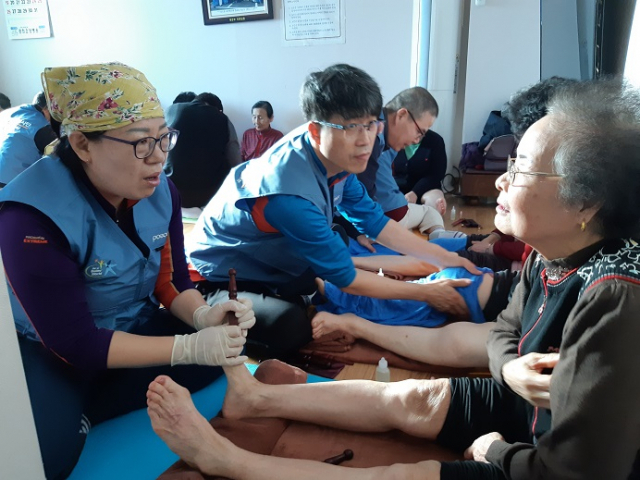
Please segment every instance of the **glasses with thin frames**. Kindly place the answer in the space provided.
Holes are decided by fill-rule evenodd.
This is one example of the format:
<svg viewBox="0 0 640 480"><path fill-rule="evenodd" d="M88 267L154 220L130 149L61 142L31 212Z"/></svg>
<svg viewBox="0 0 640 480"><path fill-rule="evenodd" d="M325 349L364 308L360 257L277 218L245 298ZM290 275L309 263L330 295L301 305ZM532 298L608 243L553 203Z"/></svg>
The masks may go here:
<svg viewBox="0 0 640 480"><path fill-rule="evenodd" d="M516 160L517 159L509 157L507 161L507 168L506 177L509 184L515 186L516 175L519 174L527 176L543 177L560 178L566 177L564 174L558 174L543 172L536 172L522 171L518 170L515 164Z"/></svg>
<svg viewBox="0 0 640 480"><path fill-rule="evenodd" d="M159 145L161 151L167 153L175 147L180 131L173 129L157 138L151 137L147 137L134 141L130 141L102 134L100 138L106 138L110 140L115 141L133 146L135 156L139 159L145 159L152 155L157 144Z"/></svg>
<svg viewBox="0 0 640 480"><path fill-rule="evenodd" d="M345 125L336 124L328 122L320 121L315 121L316 124L344 131L345 135L348 137L355 137L364 132L377 134L380 133L383 123L381 120L374 120L366 124L353 123Z"/></svg>
<svg viewBox="0 0 640 480"><path fill-rule="evenodd" d="M416 143L418 143L423 139L426 134L426 131L423 131L418 124L411 112L407 109L407 112L412 120L418 132L417 141Z"/></svg>

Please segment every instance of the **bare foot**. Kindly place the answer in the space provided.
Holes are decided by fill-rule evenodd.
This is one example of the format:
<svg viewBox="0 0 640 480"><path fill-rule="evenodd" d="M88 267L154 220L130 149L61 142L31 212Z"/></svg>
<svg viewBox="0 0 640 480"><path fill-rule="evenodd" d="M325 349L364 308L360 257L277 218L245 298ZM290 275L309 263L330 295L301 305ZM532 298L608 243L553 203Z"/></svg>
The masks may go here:
<svg viewBox="0 0 640 480"><path fill-rule="evenodd" d="M440 198L435 201L435 209L443 216L445 215L447 206L446 200L444 198Z"/></svg>
<svg viewBox="0 0 640 480"><path fill-rule="evenodd" d="M323 336L338 330L347 333L355 338L359 338L355 332L359 318L351 314L336 315L328 312L318 312L312 320L312 334L314 339L320 338Z"/></svg>
<svg viewBox="0 0 640 480"><path fill-rule="evenodd" d="M147 393L148 414L150 418L154 432L166 443L171 450L189 464L208 474L220 474L227 476L235 448L231 442L217 434L206 419L196 410L188 390L174 382L170 377L160 375L149 386Z"/></svg>
<svg viewBox="0 0 640 480"><path fill-rule="evenodd" d="M259 398L259 391L264 385L253 377L253 376L243 364L237 366L223 367L227 378L228 384L222 408L222 416L231 419L238 419L251 417L257 415L257 401Z"/></svg>

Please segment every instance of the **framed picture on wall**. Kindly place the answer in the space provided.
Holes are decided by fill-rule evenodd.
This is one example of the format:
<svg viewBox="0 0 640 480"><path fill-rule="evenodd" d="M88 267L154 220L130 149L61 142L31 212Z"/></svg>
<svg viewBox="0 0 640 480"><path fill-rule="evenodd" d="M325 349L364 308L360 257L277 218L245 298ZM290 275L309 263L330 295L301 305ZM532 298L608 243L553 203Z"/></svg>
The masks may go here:
<svg viewBox="0 0 640 480"><path fill-rule="evenodd" d="M205 25L243 22L256 20L273 19L273 13L272 0L202 0L204 20Z"/></svg>

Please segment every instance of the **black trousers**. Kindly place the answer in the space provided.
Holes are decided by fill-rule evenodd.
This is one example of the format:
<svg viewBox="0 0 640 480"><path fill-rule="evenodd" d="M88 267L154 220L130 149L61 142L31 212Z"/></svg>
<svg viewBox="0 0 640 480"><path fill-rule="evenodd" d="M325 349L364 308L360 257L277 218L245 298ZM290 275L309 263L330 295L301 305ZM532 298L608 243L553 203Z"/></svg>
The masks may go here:
<svg viewBox="0 0 640 480"><path fill-rule="evenodd" d="M64 479L71 473L79 458L91 426L135 410L146 407L146 393L149 383L160 374L166 374L193 392L205 387L223 374L222 368L192 365L171 367L169 365L144 368L116 369L99 372L86 372L66 363L38 342L19 336L19 343L45 472L47 479ZM167 336L179 334L194 333L193 329L164 310L160 310L153 319L133 333L148 336Z"/></svg>
<svg viewBox="0 0 640 480"><path fill-rule="evenodd" d="M449 410L443 427L437 438L439 444L458 451L463 451L471 445L475 439L488 433L498 432L510 443L516 442L533 443L529 420L531 411L526 401L506 389L490 378L451 378L450 383L452 396ZM506 478L500 468L495 465L471 461L443 462L441 466L441 480L475 479L488 480L505 480Z"/></svg>
<svg viewBox="0 0 640 480"><path fill-rule="evenodd" d="M303 346L312 341L311 326L302 295L312 293L315 289L314 276L311 272L307 278L301 278L298 286L306 286L295 293L284 290L287 294L276 294L265 286L254 282L237 282L238 297L251 299L256 317L256 325L249 330L247 340L247 353L253 358L263 360L269 358L276 358L287 361ZM205 281L199 283L196 287L204 296L207 303L211 305L228 300L228 283L214 283Z"/></svg>

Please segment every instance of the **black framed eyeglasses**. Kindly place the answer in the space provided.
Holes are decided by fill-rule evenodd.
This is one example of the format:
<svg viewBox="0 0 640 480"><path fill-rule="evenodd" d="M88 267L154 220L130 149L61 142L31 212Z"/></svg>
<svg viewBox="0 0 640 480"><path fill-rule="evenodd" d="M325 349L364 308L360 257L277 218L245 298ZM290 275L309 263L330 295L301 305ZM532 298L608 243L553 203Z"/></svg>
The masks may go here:
<svg viewBox="0 0 640 480"><path fill-rule="evenodd" d="M426 131L423 131L418 124L411 112L407 109L407 112L412 120L418 132L418 142L422 140L426 134Z"/></svg>
<svg viewBox="0 0 640 480"><path fill-rule="evenodd" d="M151 137L147 137L134 141L130 141L102 134L100 138L104 138L133 146L135 156L139 159L144 159L152 155L157 143L163 152L167 153L175 147L180 131L172 129L158 138Z"/></svg>
<svg viewBox="0 0 640 480"><path fill-rule="evenodd" d="M506 177L509 184L515 186L516 176L518 174L529 176L541 177L562 178L567 175L562 174L558 174L543 172L538 172L522 171L518 170L515 164L516 160L517 159L509 157L507 161L507 168Z"/></svg>
<svg viewBox="0 0 640 480"><path fill-rule="evenodd" d="M365 124L351 123L352 124L342 125L328 122L320 121L314 121L313 123L324 126L344 131L347 137L355 137L364 131L368 133L372 132L376 134L380 133L383 124L382 120L377 119Z"/></svg>

